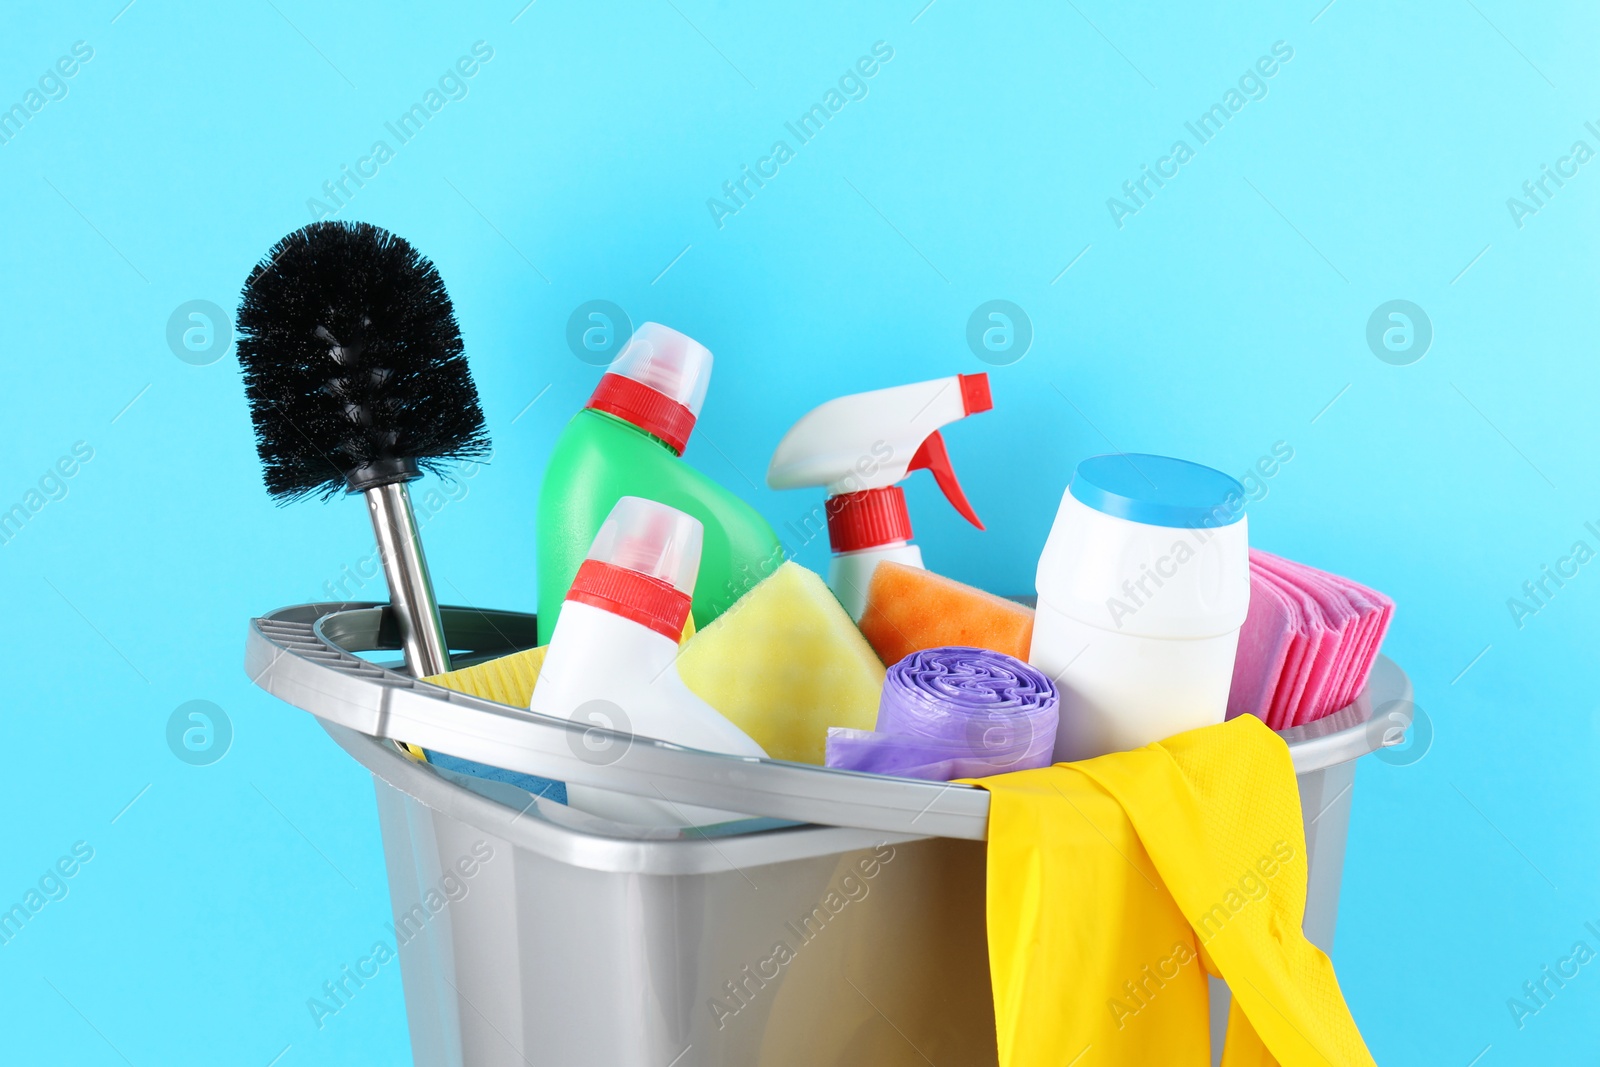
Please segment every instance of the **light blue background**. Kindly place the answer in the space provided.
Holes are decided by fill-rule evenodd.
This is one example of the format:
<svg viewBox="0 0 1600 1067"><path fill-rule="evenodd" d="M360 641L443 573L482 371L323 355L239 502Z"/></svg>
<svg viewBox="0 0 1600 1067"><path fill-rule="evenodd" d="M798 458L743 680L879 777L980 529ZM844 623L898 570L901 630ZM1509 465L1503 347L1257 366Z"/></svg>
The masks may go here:
<svg viewBox="0 0 1600 1067"><path fill-rule="evenodd" d="M318 1031L304 1001L378 939L389 909L370 781L307 717L252 689L240 668L247 619L312 598L371 551L370 526L356 501L274 508L264 493L234 356L192 366L167 347L168 316L189 299L233 308L241 281L272 241L312 220L306 204L479 39L494 57L338 214L395 228L435 259L454 297L495 444L495 458L425 528L442 600L533 610L535 493L553 438L598 377L565 346L568 314L592 298L680 327L716 352L716 378L688 458L782 524L816 501L760 488L768 453L790 421L830 395L985 368L964 341L971 310L998 297L1027 309L1036 337L1022 361L991 369L996 409L948 431L950 453L990 531L967 529L919 474L908 490L930 566L1001 592L1029 591L1034 561L1075 460L1115 448L1184 455L1239 475L1281 440L1295 451L1249 514L1255 544L1374 584L1400 603L1386 650L1411 673L1435 738L1420 762L1360 766L1335 962L1355 1015L1381 1064L1573 1063L1600 1020L1600 963L1589 965L1519 1031L1506 1002L1598 924L1595 658L1600 564L1590 563L1519 629L1506 603L1598 521L1595 344L1600 163L1590 162L1519 229L1505 202L1600 120L1592 8L1492 0L1185 5L902 3L747 5L690 0L445 4L105 1L7 6L0 35L0 106L10 106L79 39L95 56L0 152L1 508L18 501L79 440L95 455L0 553L9 671L0 903L8 907L80 839L95 856L0 954L6 1061L90 1064L397 1064L408 1056L400 978L392 966ZM831 123L719 230L705 203L880 40L895 54ZM1252 101L1120 230L1105 205L1278 40L1295 53ZM236 730L231 751L213 767L186 766L166 746L167 717L191 698L221 704ZM1436 336L1420 363L1390 366L1366 346L1368 315L1396 297L1424 307Z"/></svg>

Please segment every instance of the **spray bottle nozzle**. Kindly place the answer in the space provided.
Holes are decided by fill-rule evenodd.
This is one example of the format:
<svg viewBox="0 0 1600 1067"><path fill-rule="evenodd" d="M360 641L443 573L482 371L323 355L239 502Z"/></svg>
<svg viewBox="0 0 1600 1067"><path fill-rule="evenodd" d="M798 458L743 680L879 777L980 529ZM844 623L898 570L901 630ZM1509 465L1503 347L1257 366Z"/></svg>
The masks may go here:
<svg viewBox="0 0 1600 1067"><path fill-rule="evenodd" d="M984 525L971 506L956 476L950 461L945 443L940 432L936 430L925 439L914 455L907 470L928 469L939 487L954 508L966 519L980 530L985 530Z"/></svg>
<svg viewBox="0 0 1600 1067"><path fill-rule="evenodd" d="M987 373L959 375L836 398L812 410L792 426L774 452L766 480L775 489L823 485L829 493L830 536L836 523L846 528L842 541L862 547L858 534L867 529L878 546L892 532L887 522L900 533L891 540L908 542L910 530L902 494L882 492L896 486L913 470L928 469L952 506L979 530L983 528L952 468L940 428L993 407Z"/></svg>

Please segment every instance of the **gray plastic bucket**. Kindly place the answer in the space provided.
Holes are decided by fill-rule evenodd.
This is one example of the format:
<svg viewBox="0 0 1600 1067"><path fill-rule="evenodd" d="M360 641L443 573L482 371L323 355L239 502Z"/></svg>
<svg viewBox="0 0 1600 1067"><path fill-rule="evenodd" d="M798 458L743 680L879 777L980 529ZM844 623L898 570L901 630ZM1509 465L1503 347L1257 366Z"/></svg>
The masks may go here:
<svg viewBox="0 0 1600 1067"><path fill-rule="evenodd" d="M984 845L988 794L979 789L709 754L612 734L621 757L596 763L583 727L430 686L352 654L397 648L392 622L381 605L321 604L286 609L252 622L246 666L259 686L318 717L335 741L374 775L414 1057L417 1067L846 1067L996 1063L984 920ZM1399 667L1381 657L1358 702L1317 723L1285 732L1299 780L1308 851L1307 937L1331 951L1357 757L1400 738L1410 716L1410 684ZM595 818L509 785L459 775L403 757L396 739L525 773L763 816L703 832L643 831ZM450 645L487 658L532 644L532 616L445 608ZM1226 1019L1225 987L1214 982L1213 1033Z"/></svg>

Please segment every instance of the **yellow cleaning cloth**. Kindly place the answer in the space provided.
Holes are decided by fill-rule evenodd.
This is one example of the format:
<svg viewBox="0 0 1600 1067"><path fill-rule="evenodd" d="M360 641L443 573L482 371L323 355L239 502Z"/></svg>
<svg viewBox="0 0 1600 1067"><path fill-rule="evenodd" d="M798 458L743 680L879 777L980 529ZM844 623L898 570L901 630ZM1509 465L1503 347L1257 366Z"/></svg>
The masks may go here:
<svg viewBox="0 0 1600 1067"><path fill-rule="evenodd" d="M1139 750L973 781L992 793L988 832L987 923L1000 1067L1208 1067L1209 1056L1207 972L1227 980L1234 997L1222 1067L1375 1067L1341 994L1331 963L1301 932L1307 885L1306 849L1294 770L1285 742L1248 714L1225 724L1193 730Z"/></svg>
<svg viewBox="0 0 1600 1067"><path fill-rule="evenodd" d="M425 681L466 694L522 708L528 707L548 646L546 645L518 652L469 667L429 677Z"/></svg>
<svg viewBox="0 0 1600 1067"><path fill-rule="evenodd" d="M523 708L527 707L548 647L538 646L469 667L427 677L422 680L432 684L482 698ZM427 762L426 752L418 746L402 742L401 748L416 761Z"/></svg>

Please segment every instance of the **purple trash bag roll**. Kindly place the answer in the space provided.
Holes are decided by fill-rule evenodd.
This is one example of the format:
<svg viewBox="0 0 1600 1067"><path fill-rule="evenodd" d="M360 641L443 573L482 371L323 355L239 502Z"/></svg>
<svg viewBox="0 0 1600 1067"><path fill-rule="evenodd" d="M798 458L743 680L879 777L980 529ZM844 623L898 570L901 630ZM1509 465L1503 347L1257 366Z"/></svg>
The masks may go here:
<svg viewBox="0 0 1600 1067"><path fill-rule="evenodd" d="M1009 655L985 649L951 646L913 652L888 669L875 730L870 731L833 727L828 732L825 763L827 767L944 781L1049 766L1057 732L1059 697L1055 685L1037 669Z"/></svg>

